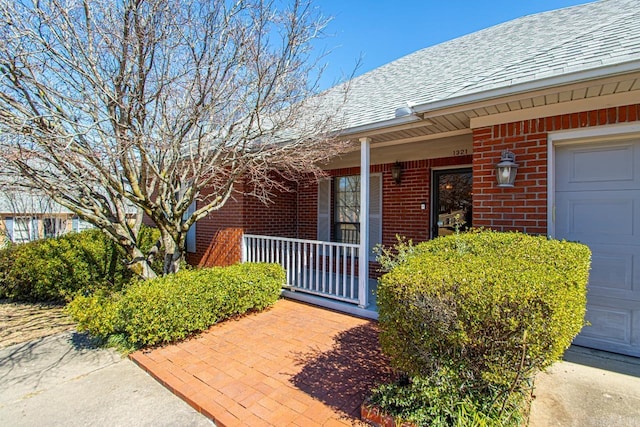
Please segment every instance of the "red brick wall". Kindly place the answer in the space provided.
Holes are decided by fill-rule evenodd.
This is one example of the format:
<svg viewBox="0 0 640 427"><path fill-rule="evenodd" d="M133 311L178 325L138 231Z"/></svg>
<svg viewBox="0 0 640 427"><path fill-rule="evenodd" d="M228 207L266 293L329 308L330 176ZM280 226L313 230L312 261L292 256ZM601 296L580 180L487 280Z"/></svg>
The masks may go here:
<svg viewBox="0 0 640 427"><path fill-rule="evenodd" d="M430 202L431 198L430 185L432 168L439 167L454 167L471 164L472 156L465 156L402 162L402 177L400 185L393 181L391 174L392 163L381 165L374 165L370 168L372 173L382 173L383 187L383 210L382 214L383 222L383 244L389 246L396 244L396 235L401 235L417 242L430 239ZM298 238L315 240L317 236L317 196L318 187L316 183L311 180L298 186ZM353 167L327 171L331 177L356 175L360 174L360 167ZM377 277L379 273L379 265L371 262L370 267L371 277ZM421 209L421 203L426 203L426 210Z"/></svg>
<svg viewBox="0 0 640 427"><path fill-rule="evenodd" d="M220 209L213 212L196 223L196 253L187 253L187 260L190 264L199 266L230 265L239 262L241 258L241 238L243 231L243 197L241 193L237 193Z"/></svg>
<svg viewBox="0 0 640 427"><path fill-rule="evenodd" d="M241 261L242 233L269 235L288 237L296 237L297 211L297 195L295 191L287 192L282 192L273 198L273 203L266 205L253 196L244 194L244 189L243 185L236 185L236 194L219 210L214 212L196 223L196 253L187 253L187 260L190 264L199 266L230 265Z"/></svg>
<svg viewBox="0 0 640 427"><path fill-rule="evenodd" d="M429 239L430 221L430 161L425 159L420 161L402 162L401 184L395 184L391 175L392 164L383 165L383 244L389 246L396 242L396 233L416 241L421 241ZM421 202L426 204L425 211L420 208Z"/></svg>
<svg viewBox="0 0 640 427"><path fill-rule="evenodd" d="M518 230L530 233L547 233L547 132L635 121L640 120L640 104L634 105L516 122L473 130L473 156L467 156L403 162L402 184L396 185L391 178L392 163L372 166L371 171L383 173L383 244L393 245L396 233L418 241L427 240L430 234L430 183L432 169L473 163L473 225L503 230ZM189 262L199 265L224 265L238 262L241 257L241 236L243 232L309 239L316 239L317 215L317 184L310 180L297 185L297 192L286 192L279 195L271 205L265 206L256 200L239 193L222 208L197 223L197 252L188 256ZM504 149L513 151L520 166L514 189L497 188L495 181L495 165ZM331 176L359 175L359 167L329 171ZM426 203L427 209L420 209L421 203Z"/></svg>
<svg viewBox="0 0 640 427"><path fill-rule="evenodd" d="M517 230L534 234L547 234L547 138L548 132L636 121L640 119L640 104L528 120L475 129L473 131L473 226L482 226L499 230ZM502 150L511 150L516 156L516 161L520 166L518 170L514 188L498 188L495 179L495 164L499 161Z"/></svg>
<svg viewBox="0 0 640 427"><path fill-rule="evenodd" d="M295 238L297 237L297 195L296 191L284 191L275 196L272 202L266 204L254 197L249 196L245 196L244 201L243 222L245 233Z"/></svg>
<svg viewBox="0 0 640 427"><path fill-rule="evenodd" d="M307 180L302 182L298 185L297 202L298 219L297 230L297 237L302 239L317 240L317 218L318 184L312 177Z"/></svg>
<svg viewBox="0 0 640 427"><path fill-rule="evenodd" d="M431 189L431 183L432 169L438 167L456 167L462 165L471 164L472 156L461 156L444 158L405 162L401 163L403 168L401 184L395 184L391 176L391 168L393 164L383 164L383 244L388 246L396 243L396 235L400 235L411 239L415 242L424 241L430 239ZM421 203L426 203L426 210L421 209Z"/></svg>

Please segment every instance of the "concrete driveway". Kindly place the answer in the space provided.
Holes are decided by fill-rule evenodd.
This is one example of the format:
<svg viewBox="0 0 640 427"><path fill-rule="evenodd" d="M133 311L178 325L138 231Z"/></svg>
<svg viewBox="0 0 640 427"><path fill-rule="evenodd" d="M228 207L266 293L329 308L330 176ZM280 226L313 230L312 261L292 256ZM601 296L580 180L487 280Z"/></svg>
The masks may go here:
<svg viewBox="0 0 640 427"><path fill-rule="evenodd" d="M530 427L551 427L555 426L570 427L640 427L640 359L573 346L565 353L563 361L555 364L546 371L539 374L536 378L535 399L531 408Z"/></svg>
<svg viewBox="0 0 640 427"><path fill-rule="evenodd" d="M74 332L67 332L0 349L0 426L125 426L213 426L212 422L194 410L127 359L112 351L94 348L85 336Z"/></svg>

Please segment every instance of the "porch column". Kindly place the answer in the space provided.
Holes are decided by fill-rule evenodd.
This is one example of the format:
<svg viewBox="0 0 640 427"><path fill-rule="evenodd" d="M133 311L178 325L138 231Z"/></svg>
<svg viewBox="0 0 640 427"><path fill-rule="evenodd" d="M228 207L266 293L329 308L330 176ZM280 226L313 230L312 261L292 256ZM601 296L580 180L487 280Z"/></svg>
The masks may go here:
<svg viewBox="0 0 640 427"><path fill-rule="evenodd" d="M364 308L368 306L369 251L369 210L370 188L370 138L360 138L361 147L360 180L360 236L359 259L358 265L359 269L358 275L359 279L359 307Z"/></svg>

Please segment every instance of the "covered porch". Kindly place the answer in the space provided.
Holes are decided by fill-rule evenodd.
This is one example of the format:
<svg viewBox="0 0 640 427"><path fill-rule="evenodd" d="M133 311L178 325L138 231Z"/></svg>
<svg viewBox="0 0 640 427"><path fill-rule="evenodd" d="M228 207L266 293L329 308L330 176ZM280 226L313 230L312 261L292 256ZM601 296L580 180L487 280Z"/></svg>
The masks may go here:
<svg viewBox="0 0 640 427"><path fill-rule="evenodd" d="M417 243L452 231L447 219L458 212L467 226L471 226L472 164L472 136L468 130L422 135L419 140L401 138L405 132L433 132L433 126L413 115L396 119L400 128L389 132L373 129L352 137L357 142L352 150L334 159L325 166L326 177L302 177L286 191L276 193L268 206L251 196L251 189L239 185L237 198L232 199L220 210L198 222L192 250L187 249L189 262L199 265L225 265L241 262L269 262L281 264L287 273L282 295L289 298L370 319L378 319L376 295L380 267L375 260L374 247L379 244L392 247L397 241L395 236L403 236Z"/></svg>
<svg viewBox="0 0 640 427"><path fill-rule="evenodd" d="M356 233L351 233L349 239L338 242L321 240L329 236L330 224L322 225L322 221L318 218L318 240L303 239L251 234L242 234L242 262L268 262L281 264L286 272L286 282L283 295L290 298L351 314L372 319L378 319L376 299L377 280L370 278L370 260L373 254L371 245L379 242L372 241L370 228L371 212L371 197L370 191L371 183L370 169L371 165L371 138L360 138L360 163L358 208L352 220L356 222ZM322 208L319 200L318 205L319 213ZM325 216L331 216L330 208ZM317 191L321 193L322 182ZM331 186L326 187L331 192Z"/></svg>

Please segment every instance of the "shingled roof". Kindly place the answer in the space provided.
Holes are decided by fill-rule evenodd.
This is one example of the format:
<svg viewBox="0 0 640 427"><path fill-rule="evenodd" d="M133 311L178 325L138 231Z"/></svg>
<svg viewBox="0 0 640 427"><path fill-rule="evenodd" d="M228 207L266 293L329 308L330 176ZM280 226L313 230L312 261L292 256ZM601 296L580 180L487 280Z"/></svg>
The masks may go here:
<svg viewBox="0 0 640 427"><path fill-rule="evenodd" d="M544 87L545 82L564 77L564 82L579 81L590 69L599 76L604 75L613 67L625 64L633 70L640 70L640 0L601 0L596 2L523 17L415 52L353 79L349 83L349 95L344 111L344 129L353 129L393 119L395 110L410 103L425 108L447 101L463 100L473 95L477 98L495 96L496 90L518 87L525 88L528 82L537 87ZM345 88L342 84L328 91L337 95Z"/></svg>

